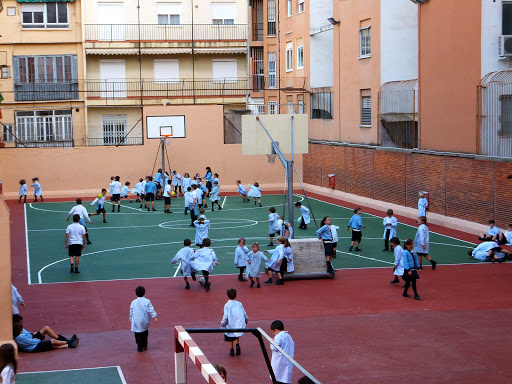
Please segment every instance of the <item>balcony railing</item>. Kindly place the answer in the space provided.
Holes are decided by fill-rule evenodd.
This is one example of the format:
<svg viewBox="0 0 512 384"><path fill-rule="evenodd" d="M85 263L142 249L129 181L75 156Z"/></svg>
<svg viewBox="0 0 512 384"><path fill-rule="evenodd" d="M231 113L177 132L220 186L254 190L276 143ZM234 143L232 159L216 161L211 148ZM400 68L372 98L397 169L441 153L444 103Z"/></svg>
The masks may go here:
<svg viewBox="0 0 512 384"><path fill-rule="evenodd" d="M263 35L264 31L263 28L264 24L262 23L253 23L252 34L252 41L263 41Z"/></svg>
<svg viewBox="0 0 512 384"><path fill-rule="evenodd" d="M87 146L121 146L142 145L143 143L143 137L113 137L91 138L87 137Z"/></svg>
<svg viewBox="0 0 512 384"><path fill-rule="evenodd" d="M247 38L247 24L220 25L212 24L191 24L171 25L149 24L85 24L85 40L88 42L136 42L140 41L163 42L172 42L211 41L215 42L224 41L245 41Z"/></svg>
<svg viewBox="0 0 512 384"><path fill-rule="evenodd" d="M70 148L74 147L74 140L49 140L47 141L21 141L23 142L16 141L16 147L29 148Z"/></svg>
<svg viewBox="0 0 512 384"><path fill-rule="evenodd" d="M14 83L15 101L35 101L58 100L62 100L79 99L79 90L78 81L74 82L46 83L40 83L36 82L30 83Z"/></svg>

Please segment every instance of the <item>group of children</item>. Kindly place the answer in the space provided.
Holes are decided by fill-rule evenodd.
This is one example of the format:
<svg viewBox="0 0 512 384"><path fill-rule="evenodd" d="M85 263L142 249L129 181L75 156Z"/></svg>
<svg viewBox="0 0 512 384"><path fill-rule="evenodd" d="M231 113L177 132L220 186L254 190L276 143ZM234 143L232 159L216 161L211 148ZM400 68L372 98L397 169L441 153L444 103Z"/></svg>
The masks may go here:
<svg viewBox="0 0 512 384"><path fill-rule="evenodd" d="M37 202L39 197L41 202L45 201L42 195L42 188L38 178L34 177L33 179L32 177L32 182L31 187L35 188L34 189L34 202ZM20 185L19 192L19 202L20 204L23 199L23 203L26 203L27 193L28 187L27 189L27 184L25 179L22 179L18 181Z"/></svg>
<svg viewBox="0 0 512 384"><path fill-rule="evenodd" d="M488 221L489 228L486 233L482 234L478 239L483 242L477 246L474 250L469 250L468 255L476 260L495 263L495 262L502 263L508 259L512 259L512 255L509 249L504 248L503 246L512 246L512 224L508 224L506 232L502 233L500 229L495 225L495 220L492 219Z"/></svg>

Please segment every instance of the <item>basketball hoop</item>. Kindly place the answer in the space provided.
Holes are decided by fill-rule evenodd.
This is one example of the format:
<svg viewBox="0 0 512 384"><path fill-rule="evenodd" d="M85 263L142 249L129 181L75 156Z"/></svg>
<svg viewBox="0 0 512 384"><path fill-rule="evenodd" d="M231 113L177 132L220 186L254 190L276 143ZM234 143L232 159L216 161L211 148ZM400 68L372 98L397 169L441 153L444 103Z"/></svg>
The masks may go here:
<svg viewBox="0 0 512 384"><path fill-rule="evenodd" d="M275 163L276 155L277 154L267 154L267 159L269 164L273 164Z"/></svg>
<svg viewBox="0 0 512 384"><path fill-rule="evenodd" d="M165 144L168 145L171 143L171 139L173 135L171 134L167 134L169 135L164 135L162 136L165 141Z"/></svg>

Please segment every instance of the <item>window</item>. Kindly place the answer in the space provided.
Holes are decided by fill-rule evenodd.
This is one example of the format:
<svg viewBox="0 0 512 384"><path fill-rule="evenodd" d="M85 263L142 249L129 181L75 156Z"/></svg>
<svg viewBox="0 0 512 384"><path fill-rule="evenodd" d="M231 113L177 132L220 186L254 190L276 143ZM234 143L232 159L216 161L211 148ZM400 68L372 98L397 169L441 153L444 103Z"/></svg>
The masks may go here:
<svg viewBox="0 0 512 384"><path fill-rule="evenodd" d="M371 96L361 96L361 126L369 127L372 123L371 108Z"/></svg>
<svg viewBox="0 0 512 384"><path fill-rule="evenodd" d="M288 108L288 114L293 114L295 113L294 109L294 105L292 100L287 102Z"/></svg>
<svg viewBox="0 0 512 384"><path fill-rule="evenodd" d="M305 11L305 0L299 0L298 3L298 13L301 13Z"/></svg>
<svg viewBox="0 0 512 384"><path fill-rule="evenodd" d="M267 35L271 36L275 36L276 34L276 5L275 0L268 0L267 5Z"/></svg>
<svg viewBox="0 0 512 384"><path fill-rule="evenodd" d="M368 28L364 28L360 29L360 58L364 58L371 57L371 27L366 27Z"/></svg>
<svg viewBox="0 0 512 384"><path fill-rule="evenodd" d="M501 114L500 118L501 128L499 132L500 135L512 135L512 95L500 95L501 109Z"/></svg>
<svg viewBox="0 0 512 384"><path fill-rule="evenodd" d="M68 2L63 2L33 3L21 3L22 28L69 28L68 15Z"/></svg>
<svg viewBox="0 0 512 384"><path fill-rule="evenodd" d="M265 68L263 47L251 47L251 55L253 62L253 82L252 86L254 91L264 90L265 86L265 75L264 70Z"/></svg>
<svg viewBox="0 0 512 384"><path fill-rule="evenodd" d="M157 21L159 25L180 25L181 3L157 3L156 6L157 17Z"/></svg>
<svg viewBox="0 0 512 384"><path fill-rule="evenodd" d="M292 7L293 9L292 4L292 0L287 0L287 16L290 17L292 16L292 10L293 12Z"/></svg>
<svg viewBox="0 0 512 384"><path fill-rule="evenodd" d="M10 67L8 66L0 66L1 70L0 74L0 78L5 79L10 78Z"/></svg>
<svg viewBox="0 0 512 384"><path fill-rule="evenodd" d="M157 83L178 83L180 78L179 73L179 60L155 59L154 62L154 81Z"/></svg>
<svg viewBox="0 0 512 384"><path fill-rule="evenodd" d="M20 111L15 113L16 117L16 134L19 140L23 142L44 142L67 141L73 140L72 118L72 114L71 110L43 110L41 111Z"/></svg>
<svg viewBox="0 0 512 384"><path fill-rule="evenodd" d="M300 114L304 114L305 112L305 107L303 97L304 96L300 95L298 97L298 113Z"/></svg>
<svg viewBox="0 0 512 384"><path fill-rule="evenodd" d="M122 142L126 134L127 122L127 115L102 115L102 125L103 145L116 145Z"/></svg>
<svg viewBox="0 0 512 384"><path fill-rule="evenodd" d="M277 114L277 101L269 101L269 106L268 104L269 110L269 114L273 115Z"/></svg>
<svg viewBox="0 0 512 384"><path fill-rule="evenodd" d="M15 16L16 14L16 7L7 7L7 16Z"/></svg>
<svg viewBox="0 0 512 384"><path fill-rule="evenodd" d="M236 3L212 3L211 5L212 19L212 23L216 25L234 25L236 16Z"/></svg>
<svg viewBox="0 0 512 384"><path fill-rule="evenodd" d="M14 137L12 133L14 132L13 129L13 125L11 124L1 124L2 126L2 141L6 143L13 142L14 142Z"/></svg>
<svg viewBox="0 0 512 384"><path fill-rule="evenodd" d="M212 60L212 76L214 82L235 82L237 79L237 60Z"/></svg>
<svg viewBox="0 0 512 384"><path fill-rule="evenodd" d="M269 88L276 88L277 84L276 71L276 52L269 52L268 55L268 84Z"/></svg>
<svg viewBox="0 0 512 384"><path fill-rule="evenodd" d="M310 119L333 119L332 115L333 107L333 92L319 92L317 93L311 93L311 112Z"/></svg>
<svg viewBox="0 0 512 384"><path fill-rule="evenodd" d="M302 69L304 66L304 60L303 45L301 45L297 47L297 69Z"/></svg>
<svg viewBox="0 0 512 384"><path fill-rule="evenodd" d="M502 35L512 35L512 2L503 2L502 5Z"/></svg>
<svg viewBox="0 0 512 384"><path fill-rule="evenodd" d="M293 70L293 44L294 43L290 42L286 44L286 71L289 72Z"/></svg>

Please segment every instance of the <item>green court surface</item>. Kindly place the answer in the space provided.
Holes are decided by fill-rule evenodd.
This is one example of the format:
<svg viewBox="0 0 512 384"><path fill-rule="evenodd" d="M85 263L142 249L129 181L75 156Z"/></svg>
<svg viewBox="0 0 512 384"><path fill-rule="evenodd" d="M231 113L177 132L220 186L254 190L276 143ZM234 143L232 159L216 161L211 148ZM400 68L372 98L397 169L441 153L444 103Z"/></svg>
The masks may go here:
<svg viewBox="0 0 512 384"><path fill-rule="evenodd" d="M120 367L103 367L101 368L97 368L70 370L53 371L22 373L18 373L16 377L16 382L19 384L43 384L66 383L84 384L89 383L114 384L126 384L125 380Z"/></svg>
<svg viewBox="0 0 512 384"><path fill-rule="evenodd" d="M108 224L103 224L100 216L94 216L88 227L92 245L87 246L80 260L80 275L70 275L67 251L64 247L65 228L69 223L65 222L68 211L74 206L74 202L58 202L29 204L25 205L27 225L27 255L29 267L29 284L47 283L154 278L180 276L177 266L170 263L175 254L183 245L183 239L190 238L194 244L195 228L189 226L190 216L184 216L184 203L182 198L172 200L172 214L163 214L163 201L157 201L157 213L138 210L139 203L123 201L120 213L111 213L111 203L106 204ZM257 207L252 203L243 203L239 196L222 197L220 201L224 210L211 212L210 205L205 214L211 222L210 237L221 266L215 268L212 274L234 274L238 272L233 263L238 238L245 237L248 245L255 241L259 241L263 249L267 249L268 239L268 208L274 206L282 215L283 195L266 195L262 197L262 207ZM346 231L346 226L353 213L350 209L317 200L309 199L319 225L322 217L330 215L334 225L341 227L339 231L338 257L334 262L335 269L352 268L392 267L394 259L392 252L383 252L383 231L382 218L363 213L363 223L367 226L363 233L362 252L348 252L350 233ZM467 250L473 247L471 243L431 232L431 245L430 254L441 264L473 263L467 255ZM399 239L414 238L416 231L415 227L399 224L398 235ZM307 230L296 229L296 238L317 237L313 219ZM83 202L90 212L94 211L88 202ZM296 194L296 201L303 200L302 196ZM300 216L296 208L295 217Z"/></svg>

